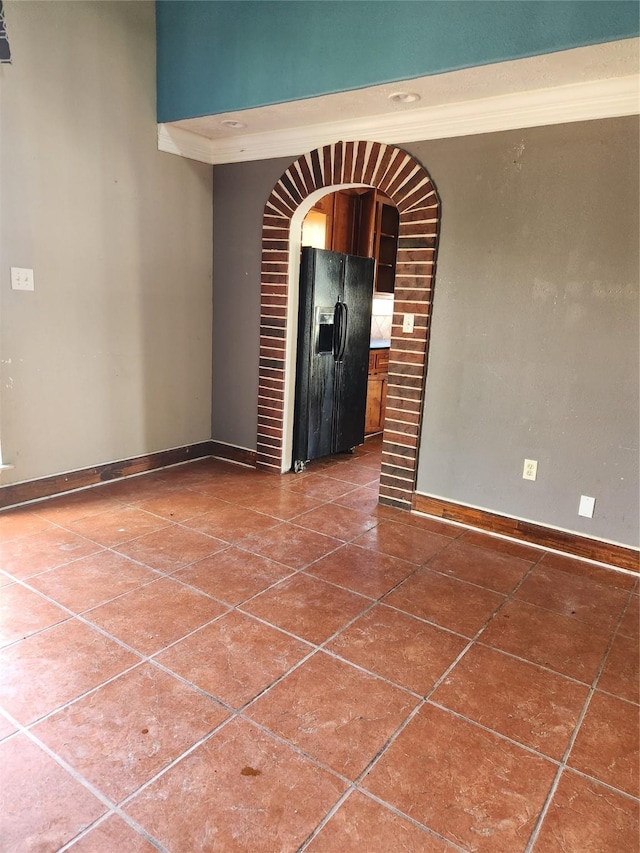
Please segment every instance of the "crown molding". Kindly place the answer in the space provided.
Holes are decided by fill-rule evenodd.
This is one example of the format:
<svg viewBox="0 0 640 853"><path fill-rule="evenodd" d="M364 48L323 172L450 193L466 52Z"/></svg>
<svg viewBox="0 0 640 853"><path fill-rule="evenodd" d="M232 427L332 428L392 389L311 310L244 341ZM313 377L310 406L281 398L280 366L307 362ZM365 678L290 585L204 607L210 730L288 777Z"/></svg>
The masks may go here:
<svg viewBox="0 0 640 853"><path fill-rule="evenodd" d="M640 110L640 77L634 75L567 85L507 95L412 109L402 113L391 113L217 139L210 139L170 123L158 125L158 150L211 164L235 163L286 156L295 156L323 145L344 141L368 139L391 144L446 138L524 128L638 114Z"/></svg>

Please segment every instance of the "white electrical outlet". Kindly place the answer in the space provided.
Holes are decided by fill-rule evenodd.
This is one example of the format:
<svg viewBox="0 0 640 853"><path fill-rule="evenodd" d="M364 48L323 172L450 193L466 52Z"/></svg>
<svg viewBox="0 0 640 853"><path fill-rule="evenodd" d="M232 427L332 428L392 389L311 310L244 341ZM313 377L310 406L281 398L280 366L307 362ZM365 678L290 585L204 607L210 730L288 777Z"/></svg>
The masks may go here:
<svg viewBox="0 0 640 853"><path fill-rule="evenodd" d="M403 333L412 333L414 330L414 313L405 313L403 317Z"/></svg>
<svg viewBox="0 0 640 853"><path fill-rule="evenodd" d="M537 476L537 464L538 464L536 460L525 459L524 462L523 474L522 475L523 479L535 481Z"/></svg>
<svg viewBox="0 0 640 853"><path fill-rule="evenodd" d="M595 503L596 498L584 495L581 495L579 504L578 515L583 517L592 518L594 513Z"/></svg>
<svg viewBox="0 0 640 853"><path fill-rule="evenodd" d="M11 267L11 286L13 290L34 291L34 280L33 269L23 268Z"/></svg>

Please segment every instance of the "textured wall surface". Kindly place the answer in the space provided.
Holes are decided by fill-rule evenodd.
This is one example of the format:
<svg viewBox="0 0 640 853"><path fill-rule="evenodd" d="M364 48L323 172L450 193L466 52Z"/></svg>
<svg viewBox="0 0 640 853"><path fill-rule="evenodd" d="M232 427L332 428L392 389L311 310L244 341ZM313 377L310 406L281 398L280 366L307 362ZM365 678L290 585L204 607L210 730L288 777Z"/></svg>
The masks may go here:
<svg viewBox="0 0 640 853"><path fill-rule="evenodd" d="M442 199L442 230L437 267L425 410L419 455L418 490L441 497L631 545L638 541L638 148L637 122L634 118L592 122L413 144L407 148L429 171ZM265 200L290 161L277 160L215 167L215 227L214 438L255 449L259 327L261 222ZM597 497L594 519L579 518L576 511L581 493ZM538 481L521 480L524 457L539 460Z"/></svg>
<svg viewBox="0 0 640 853"><path fill-rule="evenodd" d="M153 3L51 2L5 3L14 64L2 67L1 180L0 188L1 226L1 436L3 459L16 467L2 473L2 484L43 476L208 439L210 435L211 377L211 167L157 152L155 112L155 32ZM34 268L35 291L31 293L10 290L10 266Z"/></svg>
<svg viewBox="0 0 640 853"><path fill-rule="evenodd" d="M632 545L638 545L638 268L638 130L636 117L545 128L409 146L413 153L429 165L443 201L442 229L435 289L433 327L418 476L418 491ZM577 516L580 494L597 498L593 520ZM522 480L524 458L538 460L538 480L533 482Z"/></svg>

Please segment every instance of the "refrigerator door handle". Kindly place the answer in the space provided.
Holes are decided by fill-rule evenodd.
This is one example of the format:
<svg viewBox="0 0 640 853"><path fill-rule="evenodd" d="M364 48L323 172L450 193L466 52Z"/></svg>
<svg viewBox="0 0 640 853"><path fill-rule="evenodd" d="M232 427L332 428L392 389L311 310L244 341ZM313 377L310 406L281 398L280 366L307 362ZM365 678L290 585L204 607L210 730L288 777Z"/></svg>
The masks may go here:
<svg viewBox="0 0 640 853"><path fill-rule="evenodd" d="M333 348L333 356L335 361L339 363L343 359L346 347L347 335L347 307L345 303L337 302L334 309L334 325Z"/></svg>
<svg viewBox="0 0 640 853"><path fill-rule="evenodd" d="M341 309L342 305L338 300L334 307L333 337L332 348L334 361L338 362L341 347L342 337L342 321L341 323L342 314Z"/></svg>
<svg viewBox="0 0 640 853"><path fill-rule="evenodd" d="M343 360L346 347L347 339L348 313L348 309L346 303L340 303L341 307L340 336L341 334L340 346L338 358L338 362Z"/></svg>

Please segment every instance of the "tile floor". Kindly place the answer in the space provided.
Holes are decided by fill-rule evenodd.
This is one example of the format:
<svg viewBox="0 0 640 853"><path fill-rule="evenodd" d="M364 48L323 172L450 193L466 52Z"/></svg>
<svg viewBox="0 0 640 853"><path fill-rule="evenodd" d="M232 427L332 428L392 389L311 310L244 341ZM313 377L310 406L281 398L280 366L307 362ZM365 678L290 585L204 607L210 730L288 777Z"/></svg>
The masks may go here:
<svg viewBox="0 0 640 853"><path fill-rule="evenodd" d="M380 441L372 438L353 455L312 463L304 474L277 477L215 460L203 460L0 513L0 769L0 849L4 852L71 850L75 853L241 851L336 853L483 851L490 853L619 853L638 849L638 585L635 577L377 505Z"/></svg>

